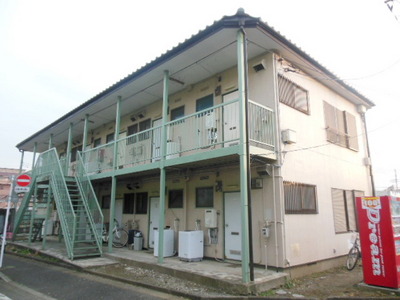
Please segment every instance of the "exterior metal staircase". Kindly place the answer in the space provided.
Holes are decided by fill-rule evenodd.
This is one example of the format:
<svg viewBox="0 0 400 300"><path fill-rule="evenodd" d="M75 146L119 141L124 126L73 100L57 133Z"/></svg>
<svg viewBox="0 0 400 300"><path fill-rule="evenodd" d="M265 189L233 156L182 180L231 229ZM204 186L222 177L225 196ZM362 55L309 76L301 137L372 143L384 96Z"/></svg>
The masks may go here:
<svg viewBox="0 0 400 300"><path fill-rule="evenodd" d="M49 220L49 210L54 200L56 207L61 229L61 233L65 243L68 256L71 259L102 255L102 240L103 216L96 197L89 179L85 172L81 157L78 153L77 169L76 176L72 177L65 176L64 173L66 168L62 168L56 150L53 148L41 154L38 159L35 167L32 172L32 176L33 182L30 190L25 196L16 215L13 238L17 240L22 233L26 235L29 230L28 238L30 242L34 234L34 226L40 219ZM40 189L44 189L42 200L38 196Z"/></svg>

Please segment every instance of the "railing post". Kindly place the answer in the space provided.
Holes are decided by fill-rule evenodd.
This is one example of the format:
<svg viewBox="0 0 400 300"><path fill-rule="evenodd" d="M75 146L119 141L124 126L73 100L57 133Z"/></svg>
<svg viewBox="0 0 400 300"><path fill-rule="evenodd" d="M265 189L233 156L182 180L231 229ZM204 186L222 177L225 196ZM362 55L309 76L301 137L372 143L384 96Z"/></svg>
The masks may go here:
<svg viewBox="0 0 400 300"><path fill-rule="evenodd" d="M47 227L49 222L50 216L50 212L51 194L51 188L49 183L48 188L47 202L46 213L46 218L44 224L44 233L42 239L43 237L42 245L42 249L45 249L46 245L47 236L46 231L47 233Z"/></svg>

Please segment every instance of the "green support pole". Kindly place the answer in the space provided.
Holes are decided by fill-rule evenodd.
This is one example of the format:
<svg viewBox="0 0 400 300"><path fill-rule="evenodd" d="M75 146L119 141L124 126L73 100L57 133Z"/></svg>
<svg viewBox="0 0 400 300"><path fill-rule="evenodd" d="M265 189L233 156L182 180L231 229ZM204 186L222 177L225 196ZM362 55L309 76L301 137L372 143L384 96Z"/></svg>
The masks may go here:
<svg viewBox="0 0 400 300"><path fill-rule="evenodd" d="M164 263L164 238L165 216L165 202L166 194L165 196L166 184L166 175L165 164L167 143L166 139L167 135L167 131L166 124L167 120L169 89L169 72L164 70L163 93L162 126L161 137L161 150L160 173L160 202L159 207L160 207L158 235L158 263Z"/></svg>
<svg viewBox="0 0 400 300"><path fill-rule="evenodd" d="M84 124L84 128L82 144L82 152L84 152L86 151L87 139L88 131L89 119L89 115L87 114L85 115Z"/></svg>
<svg viewBox="0 0 400 300"><path fill-rule="evenodd" d="M25 151L20 149L21 155L20 166L19 170L19 174L23 173L22 172L23 166L24 157L24 153Z"/></svg>
<svg viewBox="0 0 400 300"><path fill-rule="evenodd" d="M37 186L35 183L34 191L34 195L33 204L31 212L30 226L29 231L29 237L28 245L31 245L32 237L33 226L34 222L35 214L37 199Z"/></svg>
<svg viewBox="0 0 400 300"><path fill-rule="evenodd" d="M113 172L112 178L111 197L110 210L110 214L109 231L108 252L112 253L113 228L114 230L115 207L116 194L117 186L117 182L115 174ZM115 124L114 141L114 145L113 168L114 172L118 165L117 162L118 155L117 154L118 149L118 145L117 141L119 137L120 124L121 108L121 103L122 99L120 95L117 100L116 109L116 119Z"/></svg>
<svg viewBox="0 0 400 300"><path fill-rule="evenodd" d="M72 135L73 123L70 123L69 127L68 136L67 150L65 166L65 173L64 175L68 176L69 172L71 159L72 141Z"/></svg>
<svg viewBox="0 0 400 300"><path fill-rule="evenodd" d="M108 233L109 233L108 248L108 252L111 253L112 251L113 229L114 227L115 205L116 193L116 187L117 181L115 176L112 176L111 190L110 217Z"/></svg>
<svg viewBox="0 0 400 300"><path fill-rule="evenodd" d="M249 251L249 229L248 206L248 176L247 169L248 171L247 150L247 129L245 125L246 119L246 98L245 91L246 87L245 68L245 38L243 30L239 30L237 34L238 77L239 99L240 132L240 182L241 204L241 210L242 248L241 254L242 262L242 280L244 284L250 282Z"/></svg>
<svg viewBox="0 0 400 300"><path fill-rule="evenodd" d="M118 96L117 104L116 109L116 119L115 123L114 142L113 168L115 171L118 167L118 143L120 127L121 109L122 96Z"/></svg>
<svg viewBox="0 0 400 300"><path fill-rule="evenodd" d="M51 195L51 188L49 184L48 189L47 201L46 214L46 218L44 224L44 234L42 238L43 238L42 243L42 249L44 250L46 246L47 234L47 227L49 222L50 216Z"/></svg>
<svg viewBox="0 0 400 300"><path fill-rule="evenodd" d="M32 168L31 168L33 171L35 164L36 157L37 147L37 142L35 142L34 145L33 153Z"/></svg>
<svg viewBox="0 0 400 300"><path fill-rule="evenodd" d="M49 142L49 146L48 149L51 150L49 149L53 148L53 134L50 134Z"/></svg>

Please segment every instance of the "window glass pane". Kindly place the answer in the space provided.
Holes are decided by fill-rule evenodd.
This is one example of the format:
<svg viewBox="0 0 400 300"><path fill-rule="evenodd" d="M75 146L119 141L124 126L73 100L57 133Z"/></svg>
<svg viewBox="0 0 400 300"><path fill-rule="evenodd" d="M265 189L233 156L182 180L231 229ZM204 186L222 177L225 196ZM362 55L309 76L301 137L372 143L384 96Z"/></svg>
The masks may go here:
<svg viewBox="0 0 400 300"><path fill-rule="evenodd" d="M111 133L107 135L106 138L106 143L108 143L114 141L114 133Z"/></svg>
<svg viewBox="0 0 400 300"><path fill-rule="evenodd" d="M135 143L137 140L137 136L129 137L130 136L137 133L138 131L138 124L133 124L127 128L127 134L128 136L127 141L127 145Z"/></svg>
<svg viewBox="0 0 400 300"><path fill-rule="evenodd" d="M97 138L99 139L95 139L94 142L94 148L95 148L101 145L101 138Z"/></svg>
<svg viewBox="0 0 400 300"><path fill-rule="evenodd" d="M213 191L213 187L204 187L202 188L197 188L196 191L196 206L197 208L208 207L213 207L213 195L214 197Z"/></svg>
<svg viewBox="0 0 400 300"><path fill-rule="evenodd" d="M284 181L284 186L285 212L288 214L313 214L317 213L316 188L316 186L293 182Z"/></svg>
<svg viewBox="0 0 400 300"><path fill-rule="evenodd" d="M205 109L209 108L213 106L213 94L211 94L206 96L202 98L201 98L196 101L196 112L201 111Z"/></svg>
<svg viewBox="0 0 400 300"><path fill-rule="evenodd" d="M145 192L141 193L136 193L136 209L135 213L138 214L147 214L148 200L148 194Z"/></svg>
<svg viewBox="0 0 400 300"><path fill-rule="evenodd" d="M150 118L139 123L139 132L141 132L143 131L151 128L151 122ZM147 131L147 132L140 134L139 135L139 141L140 141L144 140L149 139L150 135L150 131Z"/></svg>
<svg viewBox="0 0 400 300"><path fill-rule="evenodd" d="M171 117L170 115L171 121L184 117L184 106L181 106L177 108L171 110Z"/></svg>
<svg viewBox="0 0 400 300"><path fill-rule="evenodd" d="M131 194L124 194L124 198L123 213L126 214L133 214L134 212L134 193L129 193Z"/></svg>
<svg viewBox="0 0 400 300"><path fill-rule="evenodd" d="M183 190L170 190L169 192L168 207L171 208L183 208Z"/></svg>

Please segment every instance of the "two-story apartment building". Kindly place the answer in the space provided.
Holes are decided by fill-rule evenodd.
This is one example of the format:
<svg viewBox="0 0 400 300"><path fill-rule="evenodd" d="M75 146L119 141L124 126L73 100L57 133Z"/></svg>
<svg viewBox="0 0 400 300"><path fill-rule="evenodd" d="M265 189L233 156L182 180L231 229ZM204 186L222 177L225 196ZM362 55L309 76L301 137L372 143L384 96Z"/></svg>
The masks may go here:
<svg viewBox="0 0 400 300"><path fill-rule="evenodd" d="M265 23L240 11L236 15L223 18L131 74L17 145L18 150L33 151L38 157L32 173L35 188L27 196L27 200L42 198L49 203L54 200L70 257L77 257L75 246L82 237L80 226L87 223L91 229L84 229L83 237L92 234L100 245L96 224L116 219L130 229L135 228L143 232L145 248L158 247L159 261L163 261L163 252L166 236L160 230L155 244L154 229L167 227L174 231L175 250L178 251L179 231L201 229L204 233L204 257L242 261L243 282L249 282L252 263L280 269L314 265L325 267L348 252L351 232L357 228L354 206L354 196L371 194L373 190L364 113L374 104L342 81L311 57ZM84 213L76 207L82 199ZM71 185L80 191L75 198ZM22 208L16 217L23 218Z"/></svg>

